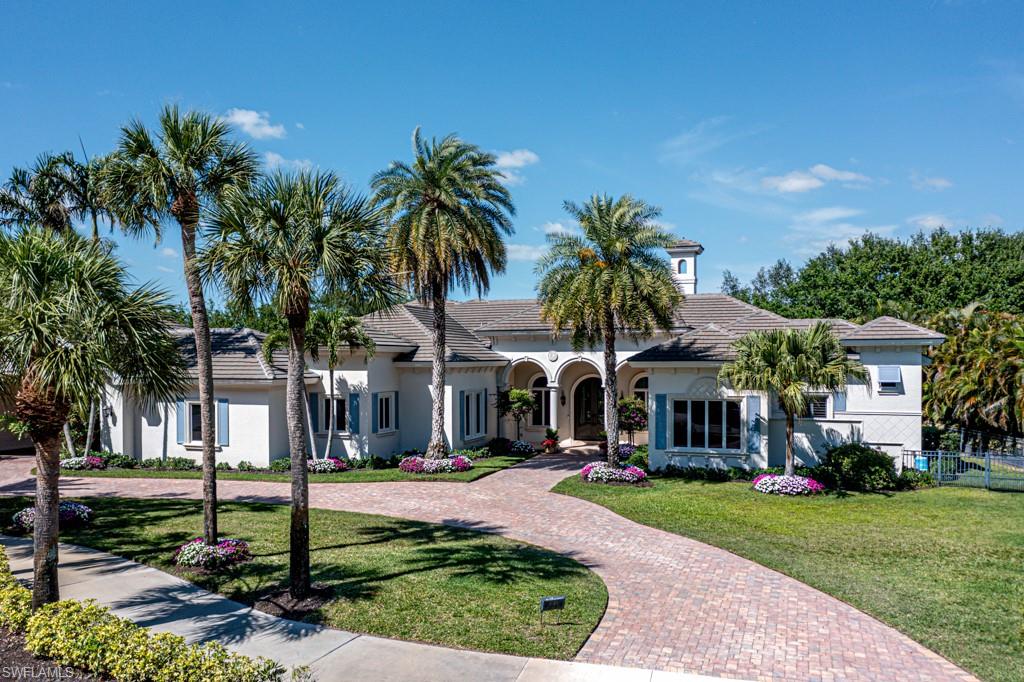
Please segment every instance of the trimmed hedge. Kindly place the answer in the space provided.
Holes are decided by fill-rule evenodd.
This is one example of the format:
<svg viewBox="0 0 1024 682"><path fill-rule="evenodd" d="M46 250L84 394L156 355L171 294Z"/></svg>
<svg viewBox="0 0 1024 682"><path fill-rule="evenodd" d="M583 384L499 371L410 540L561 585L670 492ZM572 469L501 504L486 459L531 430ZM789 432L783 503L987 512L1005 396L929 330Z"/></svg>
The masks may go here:
<svg viewBox="0 0 1024 682"><path fill-rule="evenodd" d="M0 625L26 634L26 648L35 655L52 659L59 664L73 666L88 672L113 678L123 682L178 682L182 680L203 680L209 682L281 682L285 671L276 663L265 658L253 659L229 651L217 643L187 644L183 637L166 633L154 634L130 621L115 616L92 600L82 602L66 600L46 605L32 615L30 592L13 578L5 552L0 549Z"/></svg>

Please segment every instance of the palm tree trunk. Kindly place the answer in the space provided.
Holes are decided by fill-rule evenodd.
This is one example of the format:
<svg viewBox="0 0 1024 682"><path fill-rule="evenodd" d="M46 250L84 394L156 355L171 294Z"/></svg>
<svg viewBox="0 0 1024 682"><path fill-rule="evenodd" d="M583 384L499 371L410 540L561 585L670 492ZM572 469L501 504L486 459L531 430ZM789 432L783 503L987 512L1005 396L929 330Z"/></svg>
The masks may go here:
<svg viewBox="0 0 1024 682"><path fill-rule="evenodd" d="M184 260L184 273L190 302L196 351L201 424L203 485L203 507L204 513L203 536L207 544L216 544L218 538L217 517L216 466L214 404L214 387L212 369L211 337L206 305L196 258L195 234L197 226L196 222L180 222Z"/></svg>
<svg viewBox="0 0 1024 682"><path fill-rule="evenodd" d="M90 400L86 440L85 445L85 453L87 456L92 449L92 443L94 432L95 408L96 404L95 400Z"/></svg>
<svg viewBox="0 0 1024 682"><path fill-rule="evenodd" d="M794 453L793 449L794 441L794 415L787 411L786 414L786 452L785 475L790 476L794 475L795 471L794 462Z"/></svg>
<svg viewBox="0 0 1024 682"><path fill-rule="evenodd" d="M606 311L604 335L604 356L605 374L604 389L605 427L607 442L607 457L609 465L614 467L618 465L619 439L620 434L619 427L617 401L617 375L614 321L610 311Z"/></svg>
<svg viewBox="0 0 1024 682"><path fill-rule="evenodd" d="M328 392L329 398L329 418L327 440L325 446L324 459L328 459L331 455L332 449L332 443L334 435L334 428L336 422L334 388L334 369L332 365L329 368L329 382L330 384Z"/></svg>
<svg viewBox="0 0 1024 682"><path fill-rule="evenodd" d="M433 322L433 354L432 377L433 400L431 422L431 435L426 454L428 459L438 459L448 456L444 430L445 385L446 365L445 359L446 351L446 334L445 287L440 283L434 283L432 287Z"/></svg>
<svg viewBox="0 0 1024 682"><path fill-rule="evenodd" d="M289 594L296 599L303 599L309 594L311 586L309 548L309 505L308 476L304 437L303 416L305 353L304 335L306 321L302 315L289 315L288 319L289 327L289 350L286 395L286 411L288 422L288 435L291 469L290 569Z"/></svg>
<svg viewBox="0 0 1024 682"><path fill-rule="evenodd" d="M37 470L34 529L34 562L32 600L33 611L48 603L60 600L58 574L60 439L57 433L34 440Z"/></svg>
<svg viewBox="0 0 1024 682"><path fill-rule="evenodd" d="M69 424L66 421L63 425L63 433L66 447L69 457L75 457L77 456L75 447Z"/></svg>

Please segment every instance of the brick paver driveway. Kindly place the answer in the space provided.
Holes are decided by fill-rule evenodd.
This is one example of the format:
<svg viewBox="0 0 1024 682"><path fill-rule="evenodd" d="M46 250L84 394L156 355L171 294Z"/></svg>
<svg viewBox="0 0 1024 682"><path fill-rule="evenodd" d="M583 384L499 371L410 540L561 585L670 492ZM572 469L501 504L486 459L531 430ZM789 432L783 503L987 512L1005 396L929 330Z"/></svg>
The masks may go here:
<svg viewBox="0 0 1024 682"><path fill-rule="evenodd" d="M489 531L568 554L599 573L609 590L607 614L576 658L583 661L750 679L825 680L973 680L970 675L886 625L829 596L781 574L717 548L634 523L590 502L547 492L559 480L579 470L582 460L578 453L538 457L473 483L431 483L311 484L311 506L395 516ZM61 484L65 496L115 495L139 497L200 497L200 480L65 478ZM223 481L218 483L220 498L287 503L288 484ZM34 483L28 479L31 459L0 460L0 494L31 492Z"/></svg>

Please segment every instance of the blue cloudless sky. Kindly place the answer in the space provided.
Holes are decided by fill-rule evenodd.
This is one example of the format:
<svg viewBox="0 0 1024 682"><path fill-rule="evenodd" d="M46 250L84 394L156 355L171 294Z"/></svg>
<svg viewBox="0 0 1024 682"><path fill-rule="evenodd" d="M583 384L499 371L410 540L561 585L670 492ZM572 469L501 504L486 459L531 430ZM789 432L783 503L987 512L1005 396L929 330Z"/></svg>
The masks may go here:
<svg viewBox="0 0 1024 682"><path fill-rule="evenodd" d="M699 263L699 290L718 290L724 268L746 278L782 256L798 264L831 242L841 243L866 231L905 237L921 229L997 226L1016 231L1024 225L1024 5L1018 2L706 2L300 3L180 2L5 3L0 38L6 56L0 64L0 176L47 150L81 149L95 155L112 149L120 126L136 116L149 124L168 101L229 117L268 165L331 168L364 192L371 174L393 160L410 158L410 133L419 124L429 136L454 132L500 156L518 208L507 273L494 281L491 297L533 296L533 265L549 231L571 228L561 204L596 192L631 193L661 207L665 226L707 247ZM120 253L140 280L155 279L184 301L179 237L169 228L161 244L117 236Z"/></svg>

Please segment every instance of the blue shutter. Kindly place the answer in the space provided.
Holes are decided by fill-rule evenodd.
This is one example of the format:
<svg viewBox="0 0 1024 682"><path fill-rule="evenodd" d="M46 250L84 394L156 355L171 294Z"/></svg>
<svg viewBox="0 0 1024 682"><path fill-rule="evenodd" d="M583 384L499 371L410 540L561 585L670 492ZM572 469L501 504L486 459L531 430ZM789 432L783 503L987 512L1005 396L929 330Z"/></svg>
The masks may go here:
<svg viewBox="0 0 1024 682"><path fill-rule="evenodd" d="M311 392L309 395L309 407L310 419L312 424L312 428L315 434L316 433L321 431L319 417L319 393L315 392Z"/></svg>
<svg viewBox="0 0 1024 682"><path fill-rule="evenodd" d="M748 454L759 454L761 449L761 400L760 396L747 396L746 401L748 428L747 450Z"/></svg>
<svg viewBox="0 0 1024 682"><path fill-rule="evenodd" d="M229 399L221 398L217 400L217 423L216 427L217 435L217 443L221 446L229 446Z"/></svg>
<svg viewBox="0 0 1024 682"><path fill-rule="evenodd" d="M398 431L399 427L399 392L395 391L393 395L393 403L392 407L393 417L393 428Z"/></svg>
<svg viewBox="0 0 1024 682"><path fill-rule="evenodd" d="M847 396L845 392L837 392L833 394L833 412L845 412L847 408Z"/></svg>
<svg viewBox="0 0 1024 682"><path fill-rule="evenodd" d="M352 434L358 434L360 429L360 414L359 393L350 393L349 398L349 432Z"/></svg>
<svg viewBox="0 0 1024 682"><path fill-rule="evenodd" d="M466 434L465 425L465 391L459 391L459 426L460 436L463 440Z"/></svg>
<svg viewBox="0 0 1024 682"><path fill-rule="evenodd" d="M483 418L483 432L486 436L488 432L488 403L487 399L488 395L487 389L485 388L482 395L483 404L482 408Z"/></svg>
<svg viewBox="0 0 1024 682"><path fill-rule="evenodd" d="M185 440L186 421L185 402L183 398L178 398L176 405L176 436L178 444L184 444Z"/></svg>
<svg viewBox="0 0 1024 682"><path fill-rule="evenodd" d="M371 393L371 433L378 433L378 393Z"/></svg>
<svg viewBox="0 0 1024 682"><path fill-rule="evenodd" d="M654 395L655 403L655 449L665 450L667 446L666 430L667 426L667 398L665 394L658 394Z"/></svg>

